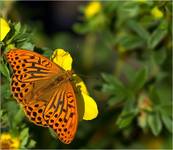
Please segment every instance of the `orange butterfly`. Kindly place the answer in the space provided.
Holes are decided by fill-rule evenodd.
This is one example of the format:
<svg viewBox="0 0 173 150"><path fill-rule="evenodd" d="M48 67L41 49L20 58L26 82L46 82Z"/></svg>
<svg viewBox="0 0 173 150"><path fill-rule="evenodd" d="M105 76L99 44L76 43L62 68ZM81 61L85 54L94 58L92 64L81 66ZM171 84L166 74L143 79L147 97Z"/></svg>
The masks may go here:
<svg viewBox="0 0 173 150"><path fill-rule="evenodd" d="M37 53L28 50L12 49L6 55L7 60L13 70L13 73L11 85L11 90L14 97L18 102L22 105L27 117L31 121L37 125L46 127L50 127L56 132L58 137L63 143L68 144L73 140L77 130L78 122L77 102L72 81L71 82L73 71L66 71L58 65L54 63L47 58Z"/></svg>

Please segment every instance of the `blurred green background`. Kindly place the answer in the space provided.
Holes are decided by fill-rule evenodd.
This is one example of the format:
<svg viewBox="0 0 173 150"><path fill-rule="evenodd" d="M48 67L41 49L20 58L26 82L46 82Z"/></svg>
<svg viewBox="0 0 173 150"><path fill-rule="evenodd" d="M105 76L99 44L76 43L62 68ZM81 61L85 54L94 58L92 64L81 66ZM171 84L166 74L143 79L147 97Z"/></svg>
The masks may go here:
<svg viewBox="0 0 173 150"><path fill-rule="evenodd" d="M1 55L1 64L0 68L1 74L1 109L0 113L1 119L1 134L8 133L19 139L19 148L35 148L39 149L44 148L99 148L126 149L130 148L149 149L161 149L172 148L172 92L171 88L172 78L172 73L171 69L172 63L172 1L166 1L136 0L132 1L54 1L30 1L26 2L22 1L0 1L0 15L7 20L11 29L3 41L0 42L1 54L14 47L33 50L49 58L56 48L62 48L70 52L73 58L73 69L85 82L91 95L95 100L98 105L99 114L96 119L89 121L80 121L77 133L74 140L71 144L66 145L55 139L51 134L47 128L39 127L28 121L16 101L12 98L10 90L9 71L6 62Z"/></svg>

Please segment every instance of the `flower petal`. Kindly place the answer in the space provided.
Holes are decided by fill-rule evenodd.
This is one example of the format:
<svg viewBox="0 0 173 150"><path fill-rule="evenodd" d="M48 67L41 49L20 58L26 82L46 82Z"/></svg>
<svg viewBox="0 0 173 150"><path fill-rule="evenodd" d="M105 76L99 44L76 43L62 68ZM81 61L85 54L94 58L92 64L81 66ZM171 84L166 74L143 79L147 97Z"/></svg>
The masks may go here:
<svg viewBox="0 0 173 150"><path fill-rule="evenodd" d="M73 74L72 78L74 82L77 87L80 87L80 90L85 93L88 94L89 94L89 93L85 84L83 81L78 75L74 74Z"/></svg>
<svg viewBox="0 0 173 150"><path fill-rule="evenodd" d="M74 74L72 78L77 90L78 105L79 119L79 121L82 117L85 120L91 120L97 117L98 113L98 110L97 105L93 98L91 97L90 97L85 84L80 77L75 74Z"/></svg>
<svg viewBox="0 0 173 150"><path fill-rule="evenodd" d="M20 145L20 142L18 138L13 138L15 139L12 139L11 147L15 149L18 149Z"/></svg>
<svg viewBox="0 0 173 150"><path fill-rule="evenodd" d="M0 41L2 41L8 33L10 30L10 28L8 24L5 19L1 18L0 19Z"/></svg>
<svg viewBox="0 0 173 150"><path fill-rule="evenodd" d="M93 100L93 98L83 92L82 91L82 95L84 100L84 114L83 119L86 120L91 120L97 117L98 113L98 110L96 102Z"/></svg>
<svg viewBox="0 0 173 150"><path fill-rule="evenodd" d="M73 62L71 55L67 52L62 49L56 49L51 57L51 60L55 63L61 67L65 70L71 70L72 66L72 60Z"/></svg>

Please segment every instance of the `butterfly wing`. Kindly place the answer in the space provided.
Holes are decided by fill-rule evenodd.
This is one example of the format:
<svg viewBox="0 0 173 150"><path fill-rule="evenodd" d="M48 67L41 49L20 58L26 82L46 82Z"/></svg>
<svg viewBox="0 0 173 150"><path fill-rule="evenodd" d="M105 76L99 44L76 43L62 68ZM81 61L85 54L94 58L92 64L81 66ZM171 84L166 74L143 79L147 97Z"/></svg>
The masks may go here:
<svg viewBox="0 0 173 150"><path fill-rule="evenodd" d="M48 92L48 89L43 88L45 87L51 87L52 83L56 76L62 72L63 72L63 69L55 64L45 57L34 52L27 50L14 49L9 51L6 55L7 60L11 67L12 67L13 73L11 84L11 89L13 96L23 107L27 117L33 122L38 125L44 126L48 126L45 124L47 124L42 116L42 113L45 108L45 107L49 100L51 95L55 90L55 88L50 92ZM43 90L45 93L41 98L40 96ZM35 116L37 112L39 115Z"/></svg>
<svg viewBox="0 0 173 150"><path fill-rule="evenodd" d="M44 112L44 117L47 123L57 134L59 139L64 143L69 144L73 139L76 133L78 123L77 103L73 87L70 81L66 80L68 81L62 81L58 87L57 90L58 91L54 93L46 108Z"/></svg>
<svg viewBox="0 0 173 150"><path fill-rule="evenodd" d="M7 60L11 67L12 67L13 73L11 85L11 90L13 94L13 95L17 101L23 104L27 103L32 97L33 99L33 94L39 92L43 85L46 86L54 80L56 76L62 72L63 72L63 69L52 62L47 58L37 53L27 50L14 49L9 51L6 55ZM43 80L44 84L41 83Z"/></svg>
<svg viewBox="0 0 173 150"><path fill-rule="evenodd" d="M15 75L16 79L19 81L29 82L38 80L49 79L61 72L62 72L63 69L59 66L57 68L57 65L52 62L47 58L39 54L32 51L27 50L13 49L6 54L6 57L8 62L11 66Z"/></svg>

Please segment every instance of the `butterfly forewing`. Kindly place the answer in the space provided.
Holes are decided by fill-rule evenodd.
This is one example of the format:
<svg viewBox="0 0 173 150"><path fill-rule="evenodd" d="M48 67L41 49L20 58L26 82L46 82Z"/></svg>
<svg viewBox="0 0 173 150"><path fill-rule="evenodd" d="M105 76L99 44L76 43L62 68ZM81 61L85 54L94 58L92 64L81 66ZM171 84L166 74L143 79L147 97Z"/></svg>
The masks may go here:
<svg viewBox="0 0 173 150"><path fill-rule="evenodd" d="M78 123L77 107L75 93L71 81L67 78L64 79L57 82L57 76L62 76L60 75L67 73L61 67L55 64L45 57L41 55L31 51L25 50L15 49L9 51L6 55L7 60L13 70L13 73L11 85L11 90L14 97L23 107L26 114L29 119L37 125L48 126L54 129L57 134L59 139L64 143L69 144L73 139L75 135Z"/></svg>
<svg viewBox="0 0 173 150"><path fill-rule="evenodd" d="M50 79L51 77L56 75L62 72L62 68L58 67L48 59L45 57L37 53L28 50L24 50L15 49L11 50L6 54L7 59L10 64L17 79L19 81L29 82L37 80Z"/></svg>

